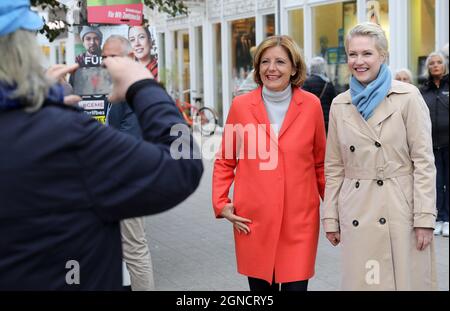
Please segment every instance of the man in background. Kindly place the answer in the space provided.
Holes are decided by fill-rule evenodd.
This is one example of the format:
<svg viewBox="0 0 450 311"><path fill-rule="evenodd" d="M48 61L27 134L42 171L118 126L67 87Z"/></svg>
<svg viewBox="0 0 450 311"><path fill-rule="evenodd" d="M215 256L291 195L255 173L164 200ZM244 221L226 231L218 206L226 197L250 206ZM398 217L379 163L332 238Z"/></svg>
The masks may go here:
<svg viewBox="0 0 450 311"><path fill-rule="evenodd" d="M151 257L145 233L145 225L143 216L136 218L130 218L122 220L120 224L123 254L123 260L125 261L131 280L131 289L134 291L146 291L155 290ZM108 103L106 121L106 125L133 136L137 139L142 139L142 133L136 116L126 101L118 103ZM134 56L131 45L127 39L121 36L115 35L111 35L105 42L102 53L102 59L118 56L123 57L129 57L134 60Z"/></svg>

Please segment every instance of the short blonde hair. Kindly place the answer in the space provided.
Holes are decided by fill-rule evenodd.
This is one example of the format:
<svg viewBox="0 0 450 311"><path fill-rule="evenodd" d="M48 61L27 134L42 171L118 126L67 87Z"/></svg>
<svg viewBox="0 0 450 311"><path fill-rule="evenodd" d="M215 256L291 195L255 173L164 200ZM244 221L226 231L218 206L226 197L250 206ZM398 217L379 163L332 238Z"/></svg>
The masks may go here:
<svg viewBox="0 0 450 311"><path fill-rule="evenodd" d="M349 31L346 37L345 42L345 49L348 54L348 48L350 40L355 37L363 36L370 37L375 39L375 46L379 53L385 56L385 64L387 61L389 56L388 47L388 42L385 33L381 27L377 24L369 22L365 22L356 25Z"/></svg>
<svg viewBox="0 0 450 311"><path fill-rule="evenodd" d="M255 68L254 77L255 81L258 85L263 86L263 83L260 76L260 65L262 56L267 49L278 46L282 47L286 51L294 69L295 73L290 79L291 84L296 87L301 87L306 79L306 65L301 54L301 50L295 42L290 36L284 35L278 35L269 37L259 44L256 51L254 61L254 70Z"/></svg>

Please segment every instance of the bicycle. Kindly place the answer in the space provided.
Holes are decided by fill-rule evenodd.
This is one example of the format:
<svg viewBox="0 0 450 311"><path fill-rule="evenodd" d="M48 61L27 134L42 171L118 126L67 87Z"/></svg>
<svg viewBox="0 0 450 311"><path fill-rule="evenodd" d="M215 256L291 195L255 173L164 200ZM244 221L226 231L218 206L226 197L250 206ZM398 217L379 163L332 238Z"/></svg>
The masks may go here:
<svg viewBox="0 0 450 311"><path fill-rule="evenodd" d="M183 117L187 124L193 129L195 123L200 124L200 130L201 134L206 136L210 136L214 134L218 123L218 118L216 113L212 108L206 107L198 108L197 105L201 102L201 97L194 98L196 105L193 105L187 102L184 102L178 99L176 101L176 105Z"/></svg>

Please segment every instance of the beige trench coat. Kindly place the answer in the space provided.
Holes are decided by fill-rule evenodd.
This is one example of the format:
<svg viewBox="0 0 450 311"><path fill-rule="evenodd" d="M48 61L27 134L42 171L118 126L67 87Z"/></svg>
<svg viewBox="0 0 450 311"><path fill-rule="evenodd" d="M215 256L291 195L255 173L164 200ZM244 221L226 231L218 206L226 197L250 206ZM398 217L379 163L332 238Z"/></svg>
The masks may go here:
<svg viewBox="0 0 450 311"><path fill-rule="evenodd" d="M435 198L435 169L431 135L431 123L428 109L417 88L409 84L393 81L388 95L366 122L351 102L350 90L339 95L333 101L330 112L325 167L326 184L323 215L322 220L325 232L340 232L342 252L342 290L434 290L436 286L434 248L433 243L423 251L417 251L414 227L434 228L436 215Z"/></svg>

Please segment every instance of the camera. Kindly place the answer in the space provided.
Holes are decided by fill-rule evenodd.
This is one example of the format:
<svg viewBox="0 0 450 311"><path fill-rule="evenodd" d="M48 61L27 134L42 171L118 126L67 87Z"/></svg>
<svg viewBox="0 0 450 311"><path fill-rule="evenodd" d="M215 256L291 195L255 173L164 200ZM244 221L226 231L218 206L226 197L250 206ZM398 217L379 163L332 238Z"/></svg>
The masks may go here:
<svg viewBox="0 0 450 311"><path fill-rule="evenodd" d="M111 77L105 67L99 66L96 67L82 67L77 69L74 74L73 81L73 90L74 94L81 96L96 95L106 95L110 93L112 89L112 81Z"/></svg>

